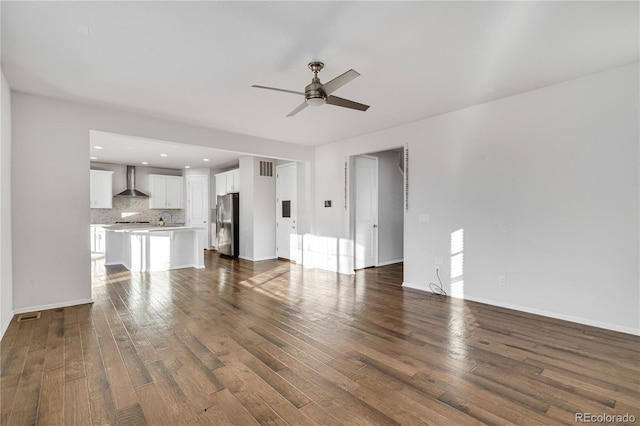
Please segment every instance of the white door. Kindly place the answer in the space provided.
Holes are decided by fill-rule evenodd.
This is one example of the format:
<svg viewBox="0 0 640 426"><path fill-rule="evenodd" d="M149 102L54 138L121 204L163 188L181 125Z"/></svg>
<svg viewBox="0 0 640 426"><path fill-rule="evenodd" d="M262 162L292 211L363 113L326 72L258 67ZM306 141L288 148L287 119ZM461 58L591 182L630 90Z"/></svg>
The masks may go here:
<svg viewBox="0 0 640 426"><path fill-rule="evenodd" d="M207 229L209 220L208 205L208 177L205 175L193 175L187 177L187 224L190 226L194 226Z"/></svg>
<svg viewBox="0 0 640 426"><path fill-rule="evenodd" d="M298 261L299 259L298 255L296 214L297 210L296 189L296 163L276 166L276 251L277 257Z"/></svg>
<svg viewBox="0 0 640 426"><path fill-rule="evenodd" d="M378 157L358 156L354 160L354 177L355 183L354 188L355 204L354 202L355 214L355 269L361 269L377 265L378 237L377 219L378 205Z"/></svg>

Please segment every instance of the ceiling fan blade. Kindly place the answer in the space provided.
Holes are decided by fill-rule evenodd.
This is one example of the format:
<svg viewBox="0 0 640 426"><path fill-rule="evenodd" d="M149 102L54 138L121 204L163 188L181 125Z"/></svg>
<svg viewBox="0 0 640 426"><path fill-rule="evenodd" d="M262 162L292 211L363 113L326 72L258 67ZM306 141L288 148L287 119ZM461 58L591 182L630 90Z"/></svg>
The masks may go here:
<svg viewBox="0 0 640 426"><path fill-rule="evenodd" d="M297 107L286 116L289 117L293 116L299 112L307 107L309 105L305 102L302 103L302 104Z"/></svg>
<svg viewBox="0 0 640 426"><path fill-rule="evenodd" d="M335 91L351 81L361 75L352 68L344 73L328 82L323 84L323 89L328 96Z"/></svg>
<svg viewBox="0 0 640 426"><path fill-rule="evenodd" d="M304 92L295 91L284 89L270 87L257 85L253 85L250 87L265 89L295 94L304 96Z"/></svg>
<svg viewBox="0 0 640 426"><path fill-rule="evenodd" d="M362 111L366 111L370 106L352 101L338 97L334 96L328 96L325 103L332 105L353 109Z"/></svg>

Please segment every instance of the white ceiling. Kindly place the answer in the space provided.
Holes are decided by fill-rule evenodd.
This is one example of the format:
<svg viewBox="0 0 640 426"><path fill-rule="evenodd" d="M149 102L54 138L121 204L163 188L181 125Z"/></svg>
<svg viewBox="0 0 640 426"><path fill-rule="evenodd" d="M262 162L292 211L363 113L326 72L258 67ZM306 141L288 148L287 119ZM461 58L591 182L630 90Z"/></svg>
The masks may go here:
<svg viewBox="0 0 640 426"><path fill-rule="evenodd" d="M149 167L154 167L178 169L187 168L195 169L206 168L228 169L238 166L239 157L246 155L200 146L183 144L98 131L90 131L90 161L109 163L133 165L143 165Z"/></svg>
<svg viewBox="0 0 640 426"><path fill-rule="evenodd" d="M2 68L13 90L116 107L234 132L308 145L329 143L520 93L639 60L638 2L185 2L15 2L2 0ZM372 106L366 113L327 105L306 109L294 117L284 117L303 100L295 95L251 88L255 84L302 91L313 77L306 64L315 59L326 63L320 76L323 83L352 68L362 75L334 94Z"/></svg>

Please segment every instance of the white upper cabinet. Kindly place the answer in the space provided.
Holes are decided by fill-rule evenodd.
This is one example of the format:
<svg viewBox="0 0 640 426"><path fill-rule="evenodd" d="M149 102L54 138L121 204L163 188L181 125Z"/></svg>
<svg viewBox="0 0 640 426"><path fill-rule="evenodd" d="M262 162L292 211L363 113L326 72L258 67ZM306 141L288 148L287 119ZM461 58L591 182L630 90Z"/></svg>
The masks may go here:
<svg viewBox="0 0 640 426"><path fill-rule="evenodd" d="M149 203L149 208L154 209L183 209L183 191L184 181L182 176L174 176L150 174L148 175L149 183L149 190L150 194Z"/></svg>
<svg viewBox="0 0 640 426"><path fill-rule="evenodd" d="M112 208L113 193L112 190L112 184L113 171L90 170L90 208L103 208L108 209Z"/></svg>
<svg viewBox="0 0 640 426"><path fill-rule="evenodd" d="M215 175L216 181L216 196L219 195L223 195L227 193L226 190L226 174L222 173L221 174L217 174Z"/></svg>
<svg viewBox="0 0 640 426"><path fill-rule="evenodd" d="M228 171L227 182L227 187L228 193L239 192L240 192L240 173L239 169L236 169L229 172Z"/></svg>
<svg viewBox="0 0 640 426"><path fill-rule="evenodd" d="M240 176L239 169L235 169L227 172L221 173L215 175L216 179L216 195L224 195L230 193L240 192Z"/></svg>

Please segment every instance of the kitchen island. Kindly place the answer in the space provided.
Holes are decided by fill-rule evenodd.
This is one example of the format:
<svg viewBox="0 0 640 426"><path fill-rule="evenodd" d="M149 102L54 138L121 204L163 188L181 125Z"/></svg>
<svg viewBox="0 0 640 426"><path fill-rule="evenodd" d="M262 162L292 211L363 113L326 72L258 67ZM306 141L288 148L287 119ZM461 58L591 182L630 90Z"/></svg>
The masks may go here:
<svg viewBox="0 0 640 426"><path fill-rule="evenodd" d="M207 229L188 226L151 226L147 224L117 224L105 226L105 265L115 265L120 264L132 271L140 272L149 271L163 271L182 268L204 268L204 252Z"/></svg>

